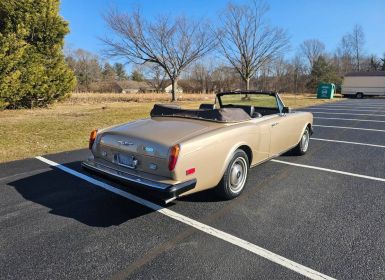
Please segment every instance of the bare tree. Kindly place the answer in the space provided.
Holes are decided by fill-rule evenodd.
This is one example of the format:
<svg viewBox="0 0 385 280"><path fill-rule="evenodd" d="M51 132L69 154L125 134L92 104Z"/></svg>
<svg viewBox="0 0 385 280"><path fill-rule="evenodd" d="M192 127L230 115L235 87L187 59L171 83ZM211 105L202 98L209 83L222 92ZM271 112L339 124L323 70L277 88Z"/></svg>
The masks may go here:
<svg viewBox="0 0 385 280"><path fill-rule="evenodd" d="M172 101L176 101L176 87L177 81L182 71L190 64L203 56L214 48L216 41L212 31L209 27L201 22L192 22L183 17L179 17L174 19L167 16L159 17L152 21L147 21L142 15L139 9L130 13L126 13L115 10L110 10L104 17L107 24L115 36L112 38L105 38L101 40L108 46L106 52L108 56L124 58L129 62L137 64L152 63L159 65L166 73L170 79L172 84Z"/></svg>
<svg viewBox="0 0 385 280"><path fill-rule="evenodd" d="M325 44L320 41L316 39L309 39L311 40L306 40L300 45L300 49L302 53L307 59L309 63L310 69L313 67L315 61L317 61L319 57L325 53Z"/></svg>
<svg viewBox="0 0 385 280"><path fill-rule="evenodd" d="M69 66L74 72L76 76L77 80L77 91L89 91L91 83L95 82L100 80L101 76L101 67L100 62L98 56L85 50L81 49L78 49L72 52L68 52L66 57L66 61Z"/></svg>
<svg viewBox="0 0 385 280"><path fill-rule="evenodd" d="M362 71L362 64L364 59L364 48L365 38L363 30L360 25L355 25L353 29L352 33L348 33L343 36L339 45L335 53L336 57L339 59L339 63L340 73L343 74L347 72L355 70L356 71Z"/></svg>
<svg viewBox="0 0 385 280"><path fill-rule="evenodd" d="M197 91L201 93L207 93L213 91L212 86L212 77L211 77L214 70L214 66L212 62L212 60L209 60L204 62L196 63L191 67L188 78L196 82L198 86Z"/></svg>
<svg viewBox="0 0 385 280"><path fill-rule="evenodd" d="M367 71L380 71L381 69L381 64L382 60L378 58L375 54L372 54L367 60Z"/></svg>
<svg viewBox="0 0 385 280"><path fill-rule="evenodd" d="M291 66L292 66L291 70L292 80L292 89L294 93L303 92L305 88L306 81L304 78L306 75L306 68L301 58L302 57L297 54L294 58L292 58Z"/></svg>
<svg viewBox="0 0 385 280"><path fill-rule="evenodd" d="M342 38L336 50L334 55L335 57L335 63L337 67L340 74L340 75L344 75L344 74L353 70L353 52L352 47L350 41L350 36L351 35L347 34L342 37Z"/></svg>
<svg viewBox="0 0 385 280"><path fill-rule="evenodd" d="M227 90L231 90L235 89L239 87L239 77L237 73L234 69L233 67L229 67L224 65L218 65L213 71L211 75L211 79L213 84L213 90L222 91Z"/></svg>
<svg viewBox="0 0 385 280"><path fill-rule="evenodd" d="M154 88L155 88L156 93L163 92L165 87L166 87L166 79L167 75L162 67L161 68L158 64L148 63L150 64L145 64L143 65L143 69L145 76L149 78L147 81L148 81L150 85Z"/></svg>
<svg viewBox="0 0 385 280"><path fill-rule="evenodd" d="M358 25L355 25L351 34L350 35L350 43L353 51L356 70L359 71L361 70L361 62L363 55L363 50L365 41L365 37L362 26Z"/></svg>
<svg viewBox="0 0 385 280"><path fill-rule="evenodd" d="M272 27L264 21L268 6L263 2L255 0L248 5L238 5L233 3L229 3L226 10L222 14L220 18L222 25L218 33L218 37L222 52L224 56L236 70L240 75L248 90L250 86L250 79L263 64L273 57L276 56L285 50L289 41L285 31L283 29Z"/></svg>

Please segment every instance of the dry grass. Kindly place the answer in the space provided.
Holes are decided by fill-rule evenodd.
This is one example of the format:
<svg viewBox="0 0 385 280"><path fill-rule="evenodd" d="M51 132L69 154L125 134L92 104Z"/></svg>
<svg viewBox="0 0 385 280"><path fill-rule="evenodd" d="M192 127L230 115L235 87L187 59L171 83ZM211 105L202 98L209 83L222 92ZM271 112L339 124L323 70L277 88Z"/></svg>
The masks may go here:
<svg viewBox="0 0 385 280"><path fill-rule="evenodd" d="M90 130L147 117L155 102L169 102L168 95L146 94L137 95L131 94L106 94L78 93L72 95L69 99L45 109L0 111L0 162L4 162L44 154L65 151L87 147L88 138ZM285 105L296 108L321 103L330 102L330 100L320 100L308 95L295 96L291 95L282 95ZM197 94L184 94L178 103L187 108L197 108L200 103L212 103L215 95Z"/></svg>
<svg viewBox="0 0 385 280"><path fill-rule="evenodd" d="M129 94L107 93L72 93L70 98L64 101L65 103L74 104L98 104L103 103L126 102L141 102L139 103L148 102L170 102L170 95L166 94L158 93L147 93ZM207 100L208 102L212 102L216 96L213 94L183 94L178 97L178 101L184 102L187 101L202 101Z"/></svg>

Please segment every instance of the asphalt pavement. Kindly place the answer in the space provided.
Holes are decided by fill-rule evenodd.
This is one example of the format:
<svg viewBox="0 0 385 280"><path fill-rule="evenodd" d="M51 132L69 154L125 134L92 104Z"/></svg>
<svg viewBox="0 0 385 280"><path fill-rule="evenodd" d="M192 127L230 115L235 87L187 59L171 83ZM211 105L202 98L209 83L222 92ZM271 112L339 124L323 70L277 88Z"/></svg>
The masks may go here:
<svg viewBox="0 0 385 280"><path fill-rule="evenodd" d="M100 187L105 184L126 193L132 192L130 188L95 176L100 185L75 175L79 173L89 175L80 168L80 162L89 156L89 150L81 150L43 156L65 168L53 167L35 158L0 164L0 279L306 279L306 269L320 273L309 273L308 277L315 279L385 279L385 99L348 99L336 103L313 106L305 109L314 113L314 134L307 155L300 157L285 155L251 169L245 190L239 198L231 201L220 201L211 190L179 199L167 206L166 211L156 210Z"/></svg>

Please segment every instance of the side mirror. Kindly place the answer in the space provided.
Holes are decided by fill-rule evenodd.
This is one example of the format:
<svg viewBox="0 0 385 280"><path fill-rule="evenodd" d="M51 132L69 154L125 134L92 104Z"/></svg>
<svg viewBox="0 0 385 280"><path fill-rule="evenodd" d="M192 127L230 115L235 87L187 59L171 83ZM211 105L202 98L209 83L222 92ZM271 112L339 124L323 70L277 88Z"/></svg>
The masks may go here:
<svg viewBox="0 0 385 280"><path fill-rule="evenodd" d="M289 107L283 107L283 111L281 112L286 113L291 113L292 111L293 110Z"/></svg>

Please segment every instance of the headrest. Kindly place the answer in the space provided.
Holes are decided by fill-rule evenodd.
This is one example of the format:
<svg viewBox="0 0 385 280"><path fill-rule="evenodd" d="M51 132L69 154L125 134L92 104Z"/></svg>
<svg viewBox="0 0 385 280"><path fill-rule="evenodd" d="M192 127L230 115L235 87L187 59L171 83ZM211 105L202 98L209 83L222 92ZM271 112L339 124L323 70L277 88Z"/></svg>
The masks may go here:
<svg viewBox="0 0 385 280"><path fill-rule="evenodd" d="M207 110L211 110L215 109L215 104L204 104L204 103L200 105L199 108L199 109L203 110L201 109Z"/></svg>

